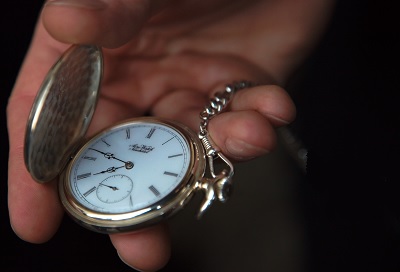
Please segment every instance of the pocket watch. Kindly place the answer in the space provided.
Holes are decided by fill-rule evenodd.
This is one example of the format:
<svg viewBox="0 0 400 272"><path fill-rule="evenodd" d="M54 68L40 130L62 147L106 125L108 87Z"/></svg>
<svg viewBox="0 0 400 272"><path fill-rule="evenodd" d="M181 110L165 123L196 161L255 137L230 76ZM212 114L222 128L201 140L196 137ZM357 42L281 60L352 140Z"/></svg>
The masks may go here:
<svg viewBox="0 0 400 272"><path fill-rule="evenodd" d="M24 155L26 167L35 181L43 183L58 179L59 197L67 213L79 224L91 230L102 233L114 233L132 231L165 220L183 208L197 191L203 191L204 197L197 215L199 219L216 198L223 203L229 198L234 170L232 163L221 153L212 140L207 130L208 121L222 111L236 91L251 86L250 82L244 81L227 85L224 91L216 94L200 114L199 133L195 133L185 126L172 120L148 116L126 120L103 130L88 140L84 140L86 132L95 109L100 88L103 68L103 59L101 47L87 45L72 45L52 67L43 82L33 104L26 128ZM215 166L217 162L226 165L217 173Z"/></svg>

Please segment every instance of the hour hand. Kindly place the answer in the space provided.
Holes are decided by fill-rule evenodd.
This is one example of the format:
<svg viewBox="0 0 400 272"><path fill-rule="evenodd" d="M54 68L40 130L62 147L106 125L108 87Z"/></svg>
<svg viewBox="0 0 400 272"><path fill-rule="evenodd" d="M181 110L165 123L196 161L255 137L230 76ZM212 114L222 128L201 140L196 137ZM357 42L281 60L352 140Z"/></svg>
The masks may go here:
<svg viewBox="0 0 400 272"><path fill-rule="evenodd" d="M125 167L125 164L124 166L116 167L110 167L106 170L98 172L99 173L94 173L93 175L101 174L106 173L112 173L116 171L117 169Z"/></svg>

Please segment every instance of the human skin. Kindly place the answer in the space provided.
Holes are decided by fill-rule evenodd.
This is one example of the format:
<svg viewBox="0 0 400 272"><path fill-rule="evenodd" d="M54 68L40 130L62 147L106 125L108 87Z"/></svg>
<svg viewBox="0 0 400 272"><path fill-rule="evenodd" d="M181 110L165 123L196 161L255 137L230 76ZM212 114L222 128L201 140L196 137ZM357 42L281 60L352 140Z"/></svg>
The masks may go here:
<svg viewBox="0 0 400 272"><path fill-rule="evenodd" d="M235 161L245 161L268 153L276 144L275 128L294 121L296 112L294 103L282 87L292 72L307 56L320 36L329 17L333 1L309 0L270 0L260 1L238 0L188 1L112 0L65 0L61 1L50 1L44 6L31 43L8 103L7 114L10 148L9 155L9 204L10 220L15 233L23 240L34 243L42 243L48 241L58 229L64 213L57 192L57 183L39 184L33 181L23 163L23 147L26 123L35 96L47 71L71 43L94 44L104 47L105 68L101 94L95 115L89 130L89 135L122 119L149 114L176 120L198 131L199 113L215 91L221 90L227 83L243 80L257 82L257 86L238 92L231 102L228 111L212 119L209 125L210 134L223 153ZM144 271L155 271L167 264L170 254L170 244L167 225L161 224L134 233L110 235L111 241L123 261L128 265Z"/></svg>

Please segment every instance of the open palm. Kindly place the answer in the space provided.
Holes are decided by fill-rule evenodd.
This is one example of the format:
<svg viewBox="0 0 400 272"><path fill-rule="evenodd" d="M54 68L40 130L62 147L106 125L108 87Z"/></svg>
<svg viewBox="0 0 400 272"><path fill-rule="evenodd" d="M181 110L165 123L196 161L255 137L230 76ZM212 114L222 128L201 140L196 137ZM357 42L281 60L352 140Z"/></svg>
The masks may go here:
<svg viewBox="0 0 400 272"><path fill-rule="evenodd" d="M199 123L199 113L215 91L219 91L227 84L235 81L248 80L258 83L258 86L238 92L231 103L229 111L213 119L210 125L210 133L216 143L226 155L237 161L250 159L264 154L273 148L275 141L274 127L287 124L295 118L295 108L290 98L279 85L283 84L290 73L304 58L311 48L328 11L329 1L312 0L300 1L291 0L281 1L193 1L126 1L70 1L71 5L66 5L67 1L52 1L43 10L29 51L20 72L10 99L7 111L10 145L9 180L9 200L10 220L16 233L24 240L36 243L46 242L55 233L64 214L57 194L56 181L46 185L36 184L23 165L23 145L26 122L33 100L46 73L63 51L72 43L98 44L104 47L105 68L100 99L90 129L90 134L123 119L148 114L178 120L197 131ZM163 266L169 257L169 241L165 227L160 225L135 233L111 236L111 240L125 263L144 270L155 270ZM54 218L48 225L42 225L45 218ZM86 2L92 5L83 7Z"/></svg>

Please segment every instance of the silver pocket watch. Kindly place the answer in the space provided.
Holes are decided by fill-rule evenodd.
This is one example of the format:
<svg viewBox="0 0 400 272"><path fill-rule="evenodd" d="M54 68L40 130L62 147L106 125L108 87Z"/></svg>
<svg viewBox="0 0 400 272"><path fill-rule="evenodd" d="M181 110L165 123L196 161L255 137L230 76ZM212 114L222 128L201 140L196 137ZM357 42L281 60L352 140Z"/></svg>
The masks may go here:
<svg viewBox="0 0 400 272"><path fill-rule="evenodd" d="M226 86L224 91L216 94L200 115L200 129L198 134L178 122L154 117L143 117L126 120L101 131L88 140L83 140L95 109L100 88L103 66L102 50L97 46L73 45L67 50L50 70L41 86L33 105L28 121L25 140L25 164L33 179L40 183L59 179L59 197L67 213L79 224L91 230L102 233L114 233L132 231L165 220L183 208L198 190L205 194L197 216L201 217L215 199L224 202L228 199L232 184L234 169L233 165L217 148L208 134L207 127L209 120L223 110L235 92L250 86L250 82L245 81ZM223 162L227 166L217 174L214 167L216 160Z"/></svg>

